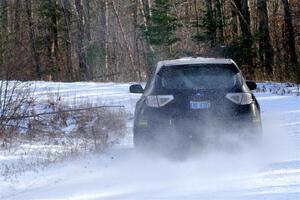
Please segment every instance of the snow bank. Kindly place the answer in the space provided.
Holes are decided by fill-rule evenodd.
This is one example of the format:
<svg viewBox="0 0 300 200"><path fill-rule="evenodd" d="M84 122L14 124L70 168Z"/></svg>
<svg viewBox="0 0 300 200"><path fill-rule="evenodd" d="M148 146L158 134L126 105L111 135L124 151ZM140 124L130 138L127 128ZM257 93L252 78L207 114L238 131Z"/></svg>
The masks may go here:
<svg viewBox="0 0 300 200"><path fill-rule="evenodd" d="M264 83L257 83L258 88L257 88L256 92L261 93L269 93L281 95L290 94L300 95L300 85L299 85L292 83L282 83L270 82L266 82Z"/></svg>

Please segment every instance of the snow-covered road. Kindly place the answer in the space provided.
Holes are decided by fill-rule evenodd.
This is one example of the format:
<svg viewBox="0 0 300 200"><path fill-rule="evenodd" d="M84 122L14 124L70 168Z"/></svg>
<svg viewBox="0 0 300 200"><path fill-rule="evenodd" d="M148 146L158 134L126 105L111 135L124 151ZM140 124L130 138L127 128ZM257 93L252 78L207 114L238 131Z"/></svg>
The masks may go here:
<svg viewBox="0 0 300 200"><path fill-rule="evenodd" d="M57 164L38 172L27 172L20 176L17 181L0 183L0 199L47 199L51 200L66 199L82 200L99 199L208 199L220 200L227 199L275 200L288 199L296 200L300 199L300 97L291 95L281 96L266 93L256 94L262 108L262 115L265 135L261 146L255 148L247 146L241 148L239 152L225 151L213 151L193 157L185 161L178 161L152 156L148 156L134 152L131 145L125 142L124 145L109 150L103 155L90 155L86 157ZM99 92L108 98L114 99L114 103L123 103L131 112L138 96L128 94L128 84L106 84L99 85L95 84L93 89L92 85L82 84L82 90L78 90L81 86L71 86L76 89L76 96L90 95L95 99L100 98L105 101ZM71 98L70 88L61 88L60 92L64 94L66 98ZM88 93L84 88L90 88Z"/></svg>

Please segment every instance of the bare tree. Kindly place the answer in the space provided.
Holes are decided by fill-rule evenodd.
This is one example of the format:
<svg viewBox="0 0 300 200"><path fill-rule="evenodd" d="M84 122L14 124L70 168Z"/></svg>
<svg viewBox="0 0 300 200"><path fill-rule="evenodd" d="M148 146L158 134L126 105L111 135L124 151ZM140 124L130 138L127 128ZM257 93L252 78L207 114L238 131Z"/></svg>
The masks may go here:
<svg viewBox="0 0 300 200"><path fill-rule="evenodd" d="M209 23L208 24L208 34L210 38L212 48L213 47L214 47L216 43L217 32L215 24L214 24L215 22L213 14L212 0L205 0L206 10L206 19Z"/></svg>
<svg viewBox="0 0 300 200"><path fill-rule="evenodd" d="M216 17L217 21L218 35L219 33L218 38L220 43L223 43L224 41L224 19L223 15L222 8L223 1L221 0L216 0Z"/></svg>
<svg viewBox="0 0 300 200"><path fill-rule="evenodd" d="M298 62L296 51L295 42L295 37L293 23L292 24L293 21L290 7L289 2L288 0L282 0L282 1L284 8L284 26L285 24L284 34L286 42L286 46L289 60L292 65L293 69L292 70L296 76L296 80L299 84L300 80L300 68Z"/></svg>
<svg viewBox="0 0 300 200"><path fill-rule="evenodd" d="M40 79L42 78L41 66L40 57L37 48L35 35L33 22L32 15L32 7L31 0L27 0L25 3L26 8L27 18L29 30L29 36L30 40L32 57L33 57L35 64L35 70L37 78Z"/></svg>
<svg viewBox="0 0 300 200"><path fill-rule="evenodd" d="M242 33L245 37L252 38L251 27L250 22L251 24L250 12L248 4L248 0L231 0L233 6L237 13L239 17L240 26Z"/></svg>
<svg viewBox="0 0 300 200"><path fill-rule="evenodd" d="M150 42L149 31L156 32L152 22L154 18L159 18L159 12L155 12L160 1L146 0L35 0L0 0L0 57L1 77L6 78L6 68L10 68L11 78L24 80L41 79L50 79L56 81L92 80L103 81L130 81L143 80L151 74L153 67L158 60L190 55L217 56L226 56L236 59L242 67L251 78L276 78L293 81L299 63L298 58L300 54L300 40L298 36L300 14L299 10L300 4L298 0L205 0L191 0L169 1L168 8L171 8L170 14L174 15L177 26L173 33L177 41L167 47L156 45ZM156 38L162 37L165 33L157 33ZM224 53L224 49L229 51Z"/></svg>
<svg viewBox="0 0 300 200"><path fill-rule="evenodd" d="M290 7L289 2L288 0L282 0L282 1L284 8L284 21L285 25L284 34L286 38L287 46L287 51L289 55L290 62L293 64L297 64L297 56L295 46L295 40L294 29L292 21L292 16Z"/></svg>
<svg viewBox="0 0 300 200"><path fill-rule="evenodd" d="M259 21L258 28L259 26L259 57L261 62L265 69L264 71L268 74L271 74L273 70L272 68L273 62L273 49L271 45L269 30L269 22L267 6L267 1L265 0L257 0L258 15Z"/></svg>
<svg viewBox="0 0 300 200"><path fill-rule="evenodd" d="M84 23L84 19L83 6L81 0L75 0L75 5L77 13L77 26L78 30L77 39L77 51L79 62L80 76L80 80L84 81L89 80L89 73L88 64L87 66L85 51L84 46L85 32Z"/></svg>
<svg viewBox="0 0 300 200"><path fill-rule="evenodd" d="M65 58L66 56L66 66L67 70L66 70L69 75L68 78L69 81L71 81L75 79L74 74L75 74L74 72L72 58L72 53L71 34L71 5L70 0L60 0L62 8L64 23L64 42L66 49Z"/></svg>

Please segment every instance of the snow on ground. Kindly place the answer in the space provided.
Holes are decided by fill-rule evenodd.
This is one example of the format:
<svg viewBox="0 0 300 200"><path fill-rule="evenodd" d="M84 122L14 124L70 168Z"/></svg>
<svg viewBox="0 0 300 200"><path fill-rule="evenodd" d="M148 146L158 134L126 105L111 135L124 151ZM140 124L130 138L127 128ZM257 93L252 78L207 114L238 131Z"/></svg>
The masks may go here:
<svg viewBox="0 0 300 200"><path fill-rule="evenodd" d="M26 171L15 179L4 180L0 176L0 199L49 199L53 200L64 199L84 200L95 199L215 199L241 199L252 200L261 199L266 200L285 199L300 200L300 97L286 93L278 95L267 89L264 93L256 93L262 108L262 115L265 135L262 143L259 147L245 146L238 152L226 151L212 151L192 158L185 161L176 161L159 157L140 154L132 149L131 135L125 138L123 143L101 155L91 155L81 158L67 160L58 164L51 165L40 171ZM129 84L103 83L75 83L65 84L40 82L35 86L35 95L42 99L47 97L46 86L51 91L59 91L59 96L73 103L74 97L79 98L89 97L90 101L110 104L119 104L124 105L128 111L133 112L134 105L139 96L128 93ZM0 163L8 159L14 159L0 154ZM273 83L269 88L276 88ZM267 88L269 84L264 84Z"/></svg>
<svg viewBox="0 0 300 200"><path fill-rule="evenodd" d="M100 83L88 82L90 83L82 82L69 83L39 82L32 82L31 87L33 92L38 101L48 100L49 95L55 97L59 97L65 102L72 104L93 103L99 105L115 106L117 105L124 106L130 111L134 110L135 104L140 95L133 94L129 94L129 88L130 84L106 83Z"/></svg>
<svg viewBox="0 0 300 200"><path fill-rule="evenodd" d="M257 87L257 92L266 92L280 95L289 94L294 94L299 95L300 93L300 85L299 85L292 83L283 83L269 82L265 82L263 83L259 83L257 84L258 88Z"/></svg>

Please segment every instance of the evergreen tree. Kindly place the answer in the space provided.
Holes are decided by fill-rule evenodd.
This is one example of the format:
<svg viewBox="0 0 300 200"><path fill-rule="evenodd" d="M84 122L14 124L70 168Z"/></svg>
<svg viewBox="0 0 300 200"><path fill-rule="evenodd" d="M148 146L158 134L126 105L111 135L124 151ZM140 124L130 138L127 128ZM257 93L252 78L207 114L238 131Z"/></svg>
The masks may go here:
<svg viewBox="0 0 300 200"><path fill-rule="evenodd" d="M222 11L222 4L223 4L222 0L216 0L215 5L214 7L213 2L212 0L205 0L205 13L203 17L202 16L198 19L196 20L196 24L194 25L197 29L197 33L193 35L193 41L200 43L202 42L207 43L209 43L210 47L215 47L224 42L224 19ZM198 30L202 30L201 32Z"/></svg>
<svg viewBox="0 0 300 200"><path fill-rule="evenodd" d="M154 4L152 8L151 9L151 14L149 17L149 24L147 27L143 27L143 32L146 39L151 45L166 47L170 47L172 44L176 43L179 39L176 35L176 31L179 25L178 24L178 20L173 11L173 6L170 0L154 0Z"/></svg>
<svg viewBox="0 0 300 200"><path fill-rule="evenodd" d="M207 0L205 1L206 5L206 13L202 23L203 28L205 29L205 33L203 34L202 39L209 41L212 47L213 47L216 45L217 29L217 20L214 13L214 9L212 5L212 1L211 0ZM201 37L200 38L201 40Z"/></svg>

